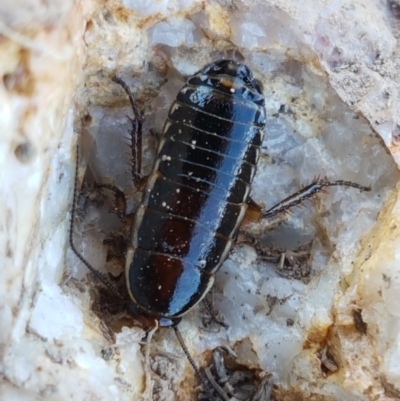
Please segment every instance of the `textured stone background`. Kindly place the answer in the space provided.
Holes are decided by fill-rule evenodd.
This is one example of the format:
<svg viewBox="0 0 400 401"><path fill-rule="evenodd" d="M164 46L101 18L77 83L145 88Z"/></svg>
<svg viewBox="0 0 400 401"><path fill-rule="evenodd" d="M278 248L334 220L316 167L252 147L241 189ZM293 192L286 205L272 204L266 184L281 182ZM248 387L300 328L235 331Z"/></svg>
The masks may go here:
<svg viewBox="0 0 400 401"><path fill-rule="evenodd" d="M258 261L253 248L239 245L217 278L215 301L231 328L213 335L202 332L200 311L191 312L180 327L197 362L204 363L206 351L222 344L250 344L251 352L237 348L245 364L274 374L275 399L356 400L394 400L400 398L400 333L399 290L400 242L397 163L400 132L399 31L400 5L395 1L206 1L65 1L48 4L27 0L0 4L0 154L2 191L0 196L1 302L0 316L1 400L110 400L152 399L152 382L158 392L153 399L193 399L192 388L198 385L170 331L155 333L150 364L156 371L157 357L166 353L175 357L173 374L162 373L158 379L144 366L140 343L145 333L134 326L112 334L92 310L91 279L67 249L71 195L75 162L75 144L79 135L84 154L79 177L88 163L97 179L109 177L132 192L122 161L114 139L126 132L129 107L119 88L110 79L116 72L127 80L146 115L147 126L159 132L168 107L186 76L214 59L231 57L246 61L265 84L269 122L265 157L261 162L252 195L269 206L319 174L371 184L371 194L340 190L331 191L320 201L294 213L286 227L295 233L293 239L317 235L311 280L308 284L279 277L273 267ZM89 216L89 228L81 229L83 250L94 266L104 268L105 251L100 244L113 222L103 223L94 210ZM339 370L328 375L321 370L320 351L327 348ZM288 299L268 314L267 294ZM147 169L154 153L154 137L145 137ZM276 232L275 238L286 237L286 230ZM95 224L100 219L102 224L100 231ZM287 318L295 322L288 328Z"/></svg>

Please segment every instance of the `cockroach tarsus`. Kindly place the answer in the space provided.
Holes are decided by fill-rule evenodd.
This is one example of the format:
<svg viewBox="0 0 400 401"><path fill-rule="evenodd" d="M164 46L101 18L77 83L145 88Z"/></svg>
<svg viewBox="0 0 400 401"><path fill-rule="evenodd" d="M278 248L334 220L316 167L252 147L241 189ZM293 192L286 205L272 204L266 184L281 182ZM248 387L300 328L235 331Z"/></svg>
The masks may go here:
<svg viewBox="0 0 400 401"><path fill-rule="evenodd" d="M97 270L80 254L73 242L73 223L76 211L77 174L78 164L76 168L70 230L70 244L73 251L81 261L108 290L123 302L135 318L148 326L172 327L189 361L201 382L210 400L216 399L189 353L177 326L184 315L201 301L213 285L215 274L226 259L236 240L239 228L250 203L255 204L249 196L258 161L266 123L263 87L246 65L230 60L221 60L208 65L187 80L170 109L168 117L165 123L152 170L147 177L142 177L142 136L143 118L136 105L134 97L126 83L120 78L114 76L113 81L121 86L128 96L134 115L130 120L132 125L131 131L132 179L137 189L143 190L143 197L134 215L126 256L126 284L129 297L124 296L108 278ZM318 179L269 209L260 210L260 218L270 218L280 214L314 196L325 188L332 186L347 186L367 191L371 189L349 181ZM112 185L100 185L115 192L117 203L116 211L123 219L126 212L126 202L123 192Z"/></svg>

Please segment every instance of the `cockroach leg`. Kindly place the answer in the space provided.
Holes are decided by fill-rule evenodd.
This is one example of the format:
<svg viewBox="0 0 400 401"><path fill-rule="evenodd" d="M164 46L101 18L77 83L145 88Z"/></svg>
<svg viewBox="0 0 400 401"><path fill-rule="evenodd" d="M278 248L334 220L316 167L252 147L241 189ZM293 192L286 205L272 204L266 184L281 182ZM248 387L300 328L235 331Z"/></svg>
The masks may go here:
<svg viewBox="0 0 400 401"><path fill-rule="evenodd" d="M355 188L361 191L370 191L371 187L364 186L350 181L339 180L333 181L329 181L325 179L321 180L317 179L310 184L304 187L295 193L286 198L278 203L272 207L268 209L264 209L260 212L263 218L270 218L287 211L294 206L299 205L306 200L314 197L317 193L321 192L325 188L332 186L342 186Z"/></svg>

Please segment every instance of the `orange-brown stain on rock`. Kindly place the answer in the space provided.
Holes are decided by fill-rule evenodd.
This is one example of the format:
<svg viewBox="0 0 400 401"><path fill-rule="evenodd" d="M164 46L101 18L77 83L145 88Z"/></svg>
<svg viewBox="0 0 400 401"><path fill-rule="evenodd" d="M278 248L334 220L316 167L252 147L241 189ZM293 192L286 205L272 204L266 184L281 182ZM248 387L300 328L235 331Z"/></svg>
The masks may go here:
<svg viewBox="0 0 400 401"><path fill-rule="evenodd" d="M132 13L131 11L119 4L112 9L112 13L114 17L123 22L126 23L129 21L130 16Z"/></svg>
<svg viewBox="0 0 400 401"><path fill-rule="evenodd" d="M8 72L3 75L3 83L5 87L9 92L13 92L21 95L28 96L32 96L35 90L35 79L30 69L30 54L29 50L25 49L20 49L19 54L19 61L17 65L13 71Z"/></svg>
<svg viewBox="0 0 400 401"><path fill-rule="evenodd" d="M329 332L329 330L331 327L331 323L321 324L323 323L317 322L318 324L312 326L308 332L308 336L306 340L303 345L303 349L309 349L318 348L325 343L327 337Z"/></svg>

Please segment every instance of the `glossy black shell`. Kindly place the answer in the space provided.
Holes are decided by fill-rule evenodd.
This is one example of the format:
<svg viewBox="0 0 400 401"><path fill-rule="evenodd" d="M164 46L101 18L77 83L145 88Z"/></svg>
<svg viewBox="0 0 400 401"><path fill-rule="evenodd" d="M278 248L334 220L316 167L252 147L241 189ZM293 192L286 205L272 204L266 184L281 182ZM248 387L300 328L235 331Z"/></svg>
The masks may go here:
<svg viewBox="0 0 400 401"><path fill-rule="evenodd" d="M265 126L265 107L262 86L247 66L227 59L209 65L187 80L170 109L154 165L146 186L141 203L136 212L132 232L132 243L127 256L126 273L128 290L135 306L143 313L161 321L171 319L177 323L178 318L199 302L212 286L215 274L229 254L247 208L247 201L255 173Z"/></svg>

